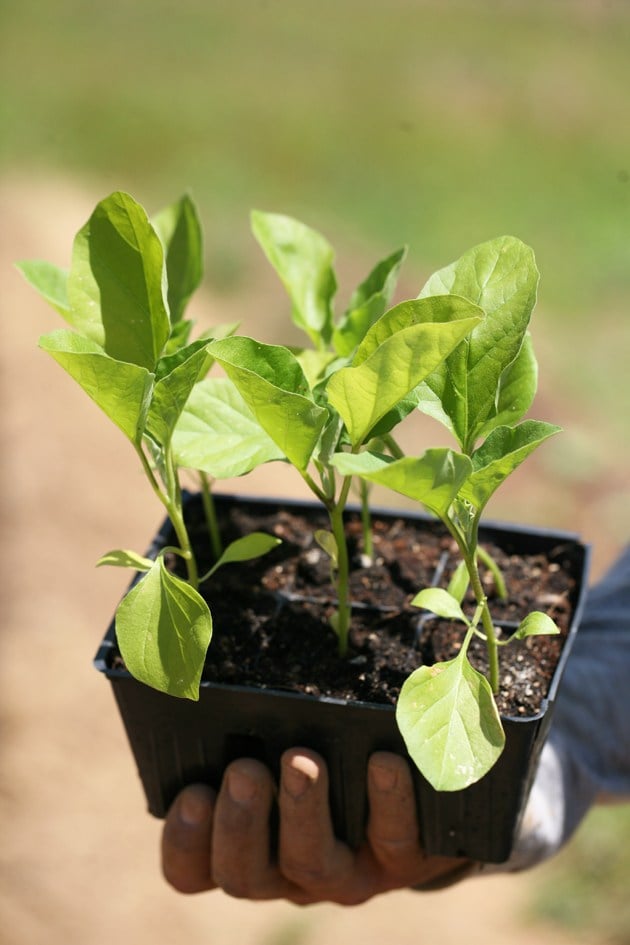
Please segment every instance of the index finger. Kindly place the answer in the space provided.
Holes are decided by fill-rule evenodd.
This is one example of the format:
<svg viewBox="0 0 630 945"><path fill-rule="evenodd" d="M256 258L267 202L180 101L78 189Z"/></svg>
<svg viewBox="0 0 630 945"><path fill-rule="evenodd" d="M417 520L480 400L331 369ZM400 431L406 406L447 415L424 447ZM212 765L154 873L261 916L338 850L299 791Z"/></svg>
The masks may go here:
<svg viewBox="0 0 630 945"><path fill-rule="evenodd" d="M202 784L194 784L183 789L175 800L168 813L163 830L161 848L163 873L167 881L178 891L184 893L194 893L216 888L211 872L211 841L215 794L210 788Z"/></svg>

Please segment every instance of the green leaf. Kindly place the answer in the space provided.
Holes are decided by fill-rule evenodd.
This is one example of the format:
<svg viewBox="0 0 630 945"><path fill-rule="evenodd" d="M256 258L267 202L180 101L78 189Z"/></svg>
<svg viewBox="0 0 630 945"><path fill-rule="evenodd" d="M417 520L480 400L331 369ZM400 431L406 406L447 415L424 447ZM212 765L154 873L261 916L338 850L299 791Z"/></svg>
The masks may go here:
<svg viewBox="0 0 630 945"><path fill-rule="evenodd" d="M17 267L27 281L64 319L68 320L69 310L67 291L68 271L48 262L37 260L18 262Z"/></svg>
<svg viewBox="0 0 630 945"><path fill-rule="evenodd" d="M521 420L532 404L536 393L538 380L538 367L530 334L528 331L523 340L523 344L516 358L505 370L501 376L497 402L495 411L481 428L478 435L486 438L492 430L499 426L513 426Z"/></svg>
<svg viewBox="0 0 630 945"><path fill-rule="evenodd" d="M527 615L521 622L515 633L512 635L511 640L515 639L519 640L529 636L546 635L556 635L560 633L560 629L552 619L546 613L535 611Z"/></svg>
<svg viewBox="0 0 630 945"><path fill-rule="evenodd" d="M136 364L153 371L171 331L166 303L166 283L163 248L143 209L127 194L115 193L98 204L88 222L78 233L74 242L72 264L68 280L69 320L76 329L101 345L112 358Z"/></svg>
<svg viewBox="0 0 630 945"><path fill-rule="evenodd" d="M280 346L265 345L243 336L213 342L209 350L236 386L258 422L293 465L302 470L307 467L328 416L327 411L315 404L303 372L297 360L289 350Z"/></svg>
<svg viewBox="0 0 630 945"><path fill-rule="evenodd" d="M178 322L173 324L169 338L163 350L156 372L159 372L159 365L165 358L176 354L188 345L194 322L183 319Z"/></svg>
<svg viewBox="0 0 630 945"><path fill-rule="evenodd" d="M96 343L69 330L59 330L43 336L39 339L40 347L50 353L61 366L76 380L87 394L107 415L135 445L139 444L144 431L153 385L153 375L144 368L127 362L117 361L106 355Z"/></svg>
<svg viewBox="0 0 630 945"><path fill-rule="evenodd" d="M317 543L328 556L330 557L333 567L337 568L338 558L338 547L333 533L327 530L321 529L317 529L314 533L314 538Z"/></svg>
<svg viewBox="0 0 630 945"><path fill-rule="evenodd" d="M413 410L417 408L421 398L422 383L398 402L392 409L388 411L372 429L369 435L370 439L385 436L398 426Z"/></svg>
<svg viewBox="0 0 630 945"><path fill-rule="evenodd" d="M505 743L505 736L488 681L470 665L463 649L457 659L429 666L420 666L403 684L397 706L396 719L411 758L436 791L461 791L482 778L493 766L501 754Z"/></svg>
<svg viewBox="0 0 630 945"><path fill-rule="evenodd" d="M468 457L445 448L429 449L420 458L406 457L396 460L388 456L365 451L358 454L338 453L331 460L332 465L343 475L357 475L367 480L387 487L407 497L422 503L431 511L443 519L465 479L470 475L472 464Z"/></svg>
<svg viewBox="0 0 630 945"><path fill-rule="evenodd" d="M221 479L244 475L263 463L284 459L284 454L258 423L237 389L229 379L211 377L195 385L175 428L172 443L176 463L180 466L204 471L215 479Z"/></svg>
<svg viewBox="0 0 630 945"><path fill-rule="evenodd" d="M307 383L312 390L326 378L328 372L336 357L335 352L317 350L310 348L304 349L290 349L298 362L304 373Z"/></svg>
<svg viewBox="0 0 630 945"><path fill-rule="evenodd" d="M271 535L261 532L253 532L230 543L205 577L208 577L221 567L227 564L248 561L266 554L281 544L281 540Z"/></svg>
<svg viewBox="0 0 630 945"><path fill-rule="evenodd" d="M189 360L196 352L202 349L206 349L206 369L210 367L213 360L207 349L209 344L212 339L206 338L199 338L194 341L183 345L162 356L158 362L155 372L157 381L160 381L169 375L178 367ZM179 326L189 324L185 322L179 322Z"/></svg>
<svg viewBox="0 0 630 945"><path fill-rule="evenodd" d="M421 591L412 599L411 604L431 612L442 618L461 621L468 625L470 622L462 610L459 601L446 590L436 587L434 588L427 588Z"/></svg>
<svg viewBox="0 0 630 945"><path fill-rule="evenodd" d="M473 328L479 321L475 307L464 301L459 304L450 299L442 305L434 305L435 300L403 303L384 315L369 331L357 352L352 367L342 368L332 375L327 386L328 399L343 419L352 444L357 446L363 443L378 422L436 368ZM463 311L474 317L463 317L452 321L436 322L412 321L419 310L424 314L438 308Z"/></svg>
<svg viewBox="0 0 630 945"><path fill-rule="evenodd" d="M168 572L161 557L126 595L119 605L116 614L116 635L122 657L129 672L139 681L170 695L197 700L200 681L206 653L212 634L212 618L206 602L190 585Z"/></svg>
<svg viewBox="0 0 630 945"><path fill-rule="evenodd" d="M348 307L349 311L358 307L378 295L384 299L385 303L389 303L395 289L398 276L401 266L407 254L407 247L401 247L377 264L360 284L351 297Z"/></svg>
<svg viewBox="0 0 630 945"><path fill-rule="evenodd" d="M297 220L283 215L254 211L251 216L252 232L283 283L292 301L292 317L295 324L306 332L316 347L323 348L329 343L332 333L332 300L336 290L336 280L332 266L334 254L332 248L322 235Z"/></svg>
<svg viewBox="0 0 630 945"><path fill-rule="evenodd" d="M406 249L402 248L377 264L353 294L346 312L335 328L333 334L333 344L338 354L348 356L354 351L374 322L384 313L393 293L400 268L406 255Z"/></svg>
<svg viewBox="0 0 630 945"><path fill-rule="evenodd" d="M494 492L517 467L545 440L559 432L561 428L545 422L530 420L524 421L513 428L504 426L494 429L472 457L473 472L461 488L460 498L471 503L479 512L483 509Z"/></svg>
<svg viewBox="0 0 630 945"><path fill-rule="evenodd" d="M382 315L372 326L360 344L352 363L354 368L361 365L383 345L404 330L419 326L436 327L473 319L473 324L468 327L468 333L483 319L484 313L479 307L467 299L454 296L437 297L407 300L397 304Z"/></svg>
<svg viewBox="0 0 630 945"><path fill-rule="evenodd" d="M207 344L200 347L192 346L193 351L187 359L172 369L169 374L156 382L146 423L147 430L162 447L166 448L170 442L177 423L192 391L199 379L206 373L210 359L207 350Z"/></svg>
<svg viewBox="0 0 630 945"><path fill-rule="evenodd" d="M98 561L96 566L111 566L127 568L132 568L139 571L148 571L153 567L155 562L133 551L119 549L111 551L102 556Z"/></svg>
<svg viewBox="0 0 630 945"><path fill-rule="evenodd" d="M182 317L190 297L200 284L203 276L203 244L202 231L195 205L189 196L185 195L180 200L163 210L153 218L153 225L164 246L168 287L167 299L172 323L177 323Z"/></svg>
<svg viewBox="0 0 630 945"><path fill-rule="evenodd" d="M502 375L519 353L536 299L538 274L532 250L513 237L502 237L474 247L454 263L433 275L420 293L420 298L449 293L470 299L484 310L486 317L425 383L426 395L419 408L445 423L454 434L465 452L471 452L483 426L494 415Z"/></svg>
<svg viewBox="0 0 630 945"><path fill-rule="evenodd" d="M453 597L461 604L465 596L469 586L470 580L469 574L464 560L459 562L452 575L447 588L448 593Z"/></svg>

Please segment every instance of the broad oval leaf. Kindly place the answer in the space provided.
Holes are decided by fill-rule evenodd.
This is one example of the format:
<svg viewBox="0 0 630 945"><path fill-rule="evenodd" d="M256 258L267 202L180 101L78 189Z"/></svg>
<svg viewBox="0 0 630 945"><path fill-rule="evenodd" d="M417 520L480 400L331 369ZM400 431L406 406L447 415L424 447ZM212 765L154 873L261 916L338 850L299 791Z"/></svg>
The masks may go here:
<svg viewBox="0 0 630 945"><path fill-rule="evenodd" d="M352 367L342 368L332 375L327 386L328 400L343 419L353 446L361 445L380 420L436 368L473 328L479 321L479 317L463 318L442 323L421 322L383 336L382 340L372 349L373 331L389 316L387 312L369 332L360 347ZM372 352L363 360L366 349Z"/></svg>
<svg viewBox="0 0 630 945"><path fill-rule="evenodd" d="M541 421L527 420L513 428L505 426L495 428L472 457L473 471L469 478L462 486L460 498L471 503L479 512L483 509L494 492L517 467L543 442L560 431L560 427Z"/></svg>
<svg viewBox="0 0 630 945"><path fill-rule="evenodd" d="M538 381L538 366L530 333L526 332L521 349L515 360L505 369L500 379L498 395L495 411L479 430L478 436L485 437L498 426L513 426L519 422L532 405L536 393Z"/></svg>
<svg viewBox="0 0 630 945"><path fill-rule="evenodd" d="M560 633L560 630L556 623L545 612L534 611L529 614L523 619L515 632L510 639L523 639L528 636L547 635L556 635Z"/></svg>
<svg viewBox="0 0 630 945"><path fill-rule="evenodd" d="M286 347L262 344L243 336L214 341L209 348L211 354L222 367L235 385L258 422L291 463L301 470L306 469L328 417L328 412L313 401L305 376L296 358Z"/></svg>
<svg viewBox="0 0 630 945"><path fill-rule="evenodd" d="M323 348L330 342L332 332L332 299L336 291L336 280L332 266L334 255L332 248L325 238L317 232L299 221L284 215L255 211L250 215L253 234L282 281L292 301L292 316L296 325L306 332L316 347Z"/></svg>
<svg viewBox="0 0 630 945"><path fill-rule="evenodd" d="M440 517L444 517L462 485L472 470L472 463L468 457L445 448L426 450L424 455L418 458L410 457L395 460L388 456L365 451L357 454L337 453L330 461L342 475L356 475L389 488L419 502Z"/></svg>
<svg viewBox="0 0 630 945"><path fill-rule="evenodd" d="M355 368L368 359L379 347L403 330L421 325L444 324L474 317L479 322L484 316L483 310L469 300L452 295L443 295L434 297L406 300L397 304L382 315L372 326L359 346L352 363ZM470 325L467 332L470 332L475 325Z"/></svg>
<svg viewBox="0 0 630 945"><path fill-rule="evenodd" d="M170 442L177 423L192 391L199 380L207 371L211 359L207 352L207 345L198 346L193 343L192 352L188 358L175 366L166 376L156 382L147 419L147 430L162 447L166 448Z"/></svg>
<svg viewBox="0 0 630 945"><path fill-rule="evenodd" d="M168 572L161 557L123 598L116 611L116 636L122 657L129 672L139 681L170 695L198 700L199 686L207 649L212 635L212 618L207 604L192 586Z"/></svg>
<svg viewBox="0 0 630 945"><path fill-rule="evenodd" d="M447 588L448 593L457 600L461 604L467 592L470 582L470 577L464 560L459 562L452 575Z"/></svg>
<svg viewBox="0 0 630 945"><path fill-rule="evenodd" d="M64 319L69 320L69 308L67 292L68 271L48 262L39 260L29 260L17 264L18 269L27 281Z"/></svg>
<svg viewBox="0 0 630 945"><path fill-rule="evenodd" d="M473 668L463 652L455 660L418 668L403 684L396 710L396 720L410 756L428 782L438 791L455 791L462 790L477 782L493 767L503 751L505 736L490 686L486 678Z"/></svg>
<svg viewBox="0 0 630 945"><path fill-rule="evenodd" d="M314 533L314 539L320 547L330 558L333 566L337 568L338 562L338 549L336 540L332 532L324 529L317 529Z"/></svg>
<svg viewBox="0 0 630 945"><path fill-rule="evenodd" d="M153 218L152 223L164 246L168 288L167 297L171 323L177 323L182 317L190 297L200 284L203 276L203 240L201 226L195 205L188 195L184 195L181 199L160 212Z"/></svg>
<svg viewBox="0 0 630 945"><path fill-rule="evenodd" d="M237 539L229 544L213 567L213 572L220 567L230 563L245 562L264 555L282 543L280 539L267 533L259 532L253 532L247 535Z"/></svg>
<svg viewBox="0 0 630 945"><path fill-rule="evenodd" d="M458 620L463 622L469 626L470 622L464 613L458 600L447 591L441 588L434 587L423 589L412 599L411 604L435 614L440 617L451 620Z"/></svg>
<svg viewBox="0 0 630 945"><path fill-rule="evenodd" d="M99 203L87 223L76 236L73 248L72 265L68 280L69 321L75 328L101 345L112 358L141 366L153 371L171 332L166 300L166 281L163 248L142 207L127 194L117 192Z"/></svg>
<svg viewBox="0 0 630 945"><path fill-rule="evenodd" d="M333 344L338 354L348 356L355 350L373 323L384 313L394 291L399 271L406 254L406 248L401 248L377 264L352 295L346 312L335 327L333 335Z"/></svg>
<svg viewBox="0 0 630 945"><path fill-rule="evenodd" d="M153 375L144 368L134 364L115 360L107 355L97 344L75 332L62 329L43 336L39 339L40 347L50 353L61 366L76 380L87 394L107 415L135 445L140 443L145 426L153 385Z"/></svg>
<svg viewBox="0 0 630 945"><path fill-rule="evenodd" d="M210 377L195 385L175 428L172 440L172 448L177 465L205 472L214 479L223 479L244 475L263 463L284 459L284 454L259 424L233 383L228 378Z"/></svg>
<svg viewBox="0 0 630 945"><path fill-rule="evenodd" d="M150 570L154 565L155 561L132 551L121 549L109 551L98 560L96 567L111 566L127 568L132 568L141 572Z"/></svg>
<svg viewBox="0 0 630 945"><path fill-rule="evenodd" d="M434 274L419 293L421 298L448 293L468 298L484 310L486 317L425 383L426 395L419 408L445 423L451 429L465 452L471 452L483 426L495 412L502 375L520 351L535 302L539 275L532 250L516 238L505 236L476 246L455 262Z"/></svg>

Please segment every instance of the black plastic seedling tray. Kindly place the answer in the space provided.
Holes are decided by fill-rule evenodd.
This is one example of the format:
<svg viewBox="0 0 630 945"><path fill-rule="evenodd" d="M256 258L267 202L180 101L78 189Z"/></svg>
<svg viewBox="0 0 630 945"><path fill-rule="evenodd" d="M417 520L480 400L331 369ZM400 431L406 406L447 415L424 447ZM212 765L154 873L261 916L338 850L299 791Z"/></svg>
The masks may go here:
<svg viewBox="0 0 630 945"><path fill-rule="evenodd" d="M163 818L178 791L187 784L199 781L218 787L227 763L240 756L253 757L265 762L277 776L281 754L288 748L296 745L309 747L323 755L329 768L331 810L337 835L356 849L363 839L367 815L365 780L367 759L375 750L390 750L406 756L406 749L396 727L394 707L234 685L202 682L199 703L167 696L136 681L123 669L115 668L116 642L113 622L99 650L94 664L110 679L152 815ZM539 715L527 718L503 718L507 744L496 766L478 783L460 792L436 792L413 766L422 844L428 855L464 856L477 861L499 863L509 857L541 749L547 733L560 680L578 628L585 594L590 550L574 534L495 524L483 527L480 535L509 553L546 554L561 547L563 563L570 568L574 582L572 623L545 703ZM218 497L220 502L254 502L269 507L296 507L291 503ZM152 548L173 542L165 523ZM433 523L427 516L404 513L405 519ZM378 513L381 518L401 518L400 513Z"/></svg>

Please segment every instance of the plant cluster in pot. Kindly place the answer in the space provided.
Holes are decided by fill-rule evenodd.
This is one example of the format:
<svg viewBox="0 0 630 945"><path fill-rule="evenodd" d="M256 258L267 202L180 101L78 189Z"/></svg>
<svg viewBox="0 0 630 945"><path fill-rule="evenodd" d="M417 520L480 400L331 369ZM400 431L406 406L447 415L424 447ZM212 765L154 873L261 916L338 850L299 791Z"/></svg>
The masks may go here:
<svg viewBox="0 0 630 945"><path fill-rule="evenodd" d="M336 286L331 246L320 234L290 217L259 212L252 214L253 233L289 293L293 322L307 337L303 349L264 344L226 324L195 338L185 305L202 278L202 237L196 209L187 196L151 219L129 195L118 192L101 201L75 239L69 272L39 261L21 263L22 273L71 326L43 336L40 343L125 434L168 518L148 553L113 550L98 563L132 568L137 573L98 652L97 665L111 680L152 813L162 817L180 787L197 779L217 785L228 761L243 755L258 757L276 771L283 750L298 743L320 751L329 765L331 810L339 837L360 845L366 817L365 768L369 753L384 748L407 755L414 774L423 844L428 852L497 863L508 858L582 607L589 550L574 536L486 523L481 517L496 488L558 427L526 418L536 390L537 368L528 328L539 279L532 251L516 238L504 237L477 246L431 277L417 297L390 305L405 251L399 250L375 266L337 317L332 309ZM216 482L273 462L289 463L315 496L310 504L244 499L216 493ZM453 444L404 455L397 440L401 422L418 409L448 429ZM370 489L376 483L417 503L418 511L403 515L370 508ZM193 496L182 485L191 474L200 485ZM353 484L360 498L348 505Z"/></svg>

